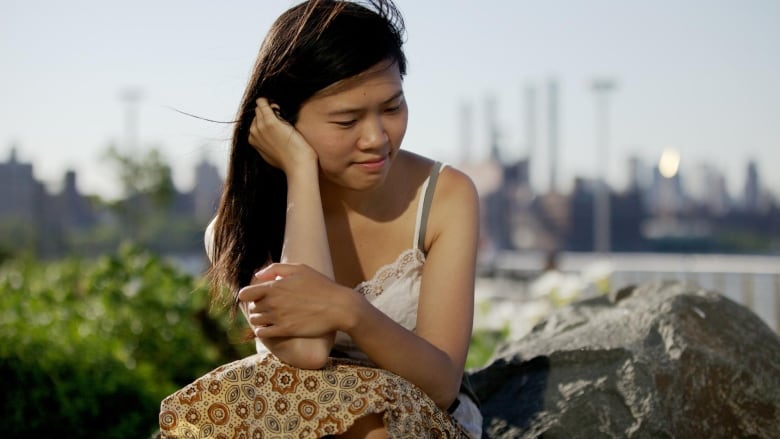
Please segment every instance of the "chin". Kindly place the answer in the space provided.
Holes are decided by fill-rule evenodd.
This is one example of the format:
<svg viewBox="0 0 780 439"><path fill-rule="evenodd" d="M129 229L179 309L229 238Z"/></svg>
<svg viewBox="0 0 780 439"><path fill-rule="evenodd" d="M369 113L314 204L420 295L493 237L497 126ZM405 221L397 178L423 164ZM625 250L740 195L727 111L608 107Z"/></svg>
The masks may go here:
<svg viewBox="0 0 780 439"><path fill-rule="evenodd" d="M326 180L333 185L345 189L357 192L364 192L374 190L384 185L387 180L390 171L389 167L378 173L365 173L352 169L348 169L338 174L326 175Z"/></svg>
<svg viewBox="0 0 780 439"><path fill-rule="evenodd" d="M365 182L349 184L342 185L346 188L358 192L367 192L375 189L379 187L383 184L385 180L384 179L378 180L374 182Z"/></svg>
<svg viewBox="0 0 780 439"><path fill-rule="evenodd" d="M373 190L381 186L385 183L386 179L386 175L378 175L372 178L361 178L360 180L344 181L340 182L340 185L344 188L359 192L365 192Z"/></svg>

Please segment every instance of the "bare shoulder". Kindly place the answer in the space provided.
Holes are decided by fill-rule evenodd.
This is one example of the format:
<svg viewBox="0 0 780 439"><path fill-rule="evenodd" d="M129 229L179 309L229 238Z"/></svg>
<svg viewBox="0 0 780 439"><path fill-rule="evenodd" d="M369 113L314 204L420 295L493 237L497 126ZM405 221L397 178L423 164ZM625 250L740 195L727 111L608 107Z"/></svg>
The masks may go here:
<svg viewBox="0 0 780 439"><path fill-rule="evenodd" d="M479 205L478 197L476 188L470 177L461 171L451 166L447 166L441 171L434 195L433 203L431 211L431 217L435 222L443 227L453 219L464 220L478 215Z"/></svg>
<svg viewBox="0 0 780 439"><path fill-rule="evenodd" d="M478 233L479 221L479 202L476 188L470 177L463 172L451 166L446 166L441 172L434 194L428 226L431 233L426 236L426 248L430 248L430 245L440 237L446 234L456 238L468 240L470 236L474 236Z"/></svg>
<svg viewBox="0 0 780 439"><path fill-rule="evenodd" d="M413 181L424 180L429 174L434 161L428 158L405 150L400 150L394 168L397 172L399 178L404 181Z"/></svg>
<svg viewBox="0 0 780 439"><path fill-rule="evenodd" d="M450 165L445 165L439 176L433 203L437 203L449 204L453 196L463 202L463 198L476 200L477 194L476 189L471 179L465 173ZM401 151L398 158L404 171L405 179L416 176L413 180L425 179L430 175L431 169L435 161L429 158L407 151Z"/></svg>
<svg viewBox="0 0 780 439"><path fill-rule="evenodd" d="M446 166L442 171L439 178L439 182L437 186L437 195L446 205L453 201L458 202L468 201L475 202L477 199L477 192L474 184L470 177L463 172L451 166Z"/></svg>

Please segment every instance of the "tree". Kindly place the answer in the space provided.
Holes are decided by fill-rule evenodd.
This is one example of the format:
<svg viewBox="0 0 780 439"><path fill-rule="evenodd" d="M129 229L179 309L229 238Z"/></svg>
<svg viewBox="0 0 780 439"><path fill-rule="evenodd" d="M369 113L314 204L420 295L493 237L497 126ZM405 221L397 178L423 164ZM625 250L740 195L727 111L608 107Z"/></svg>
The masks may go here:
<svg viewBox="0 0 780 439"><path fill-rule="evenodd" d="M159 149L153 148L140 155L133 155L120 152L115 146L110 145L105 155L105 159L115 167L123 190L123 198L114 202L111 206L132 240L138 243L144 227L153 219L151 213L165 212L170 206L177 192L173 183L171 169Z"/></svg>

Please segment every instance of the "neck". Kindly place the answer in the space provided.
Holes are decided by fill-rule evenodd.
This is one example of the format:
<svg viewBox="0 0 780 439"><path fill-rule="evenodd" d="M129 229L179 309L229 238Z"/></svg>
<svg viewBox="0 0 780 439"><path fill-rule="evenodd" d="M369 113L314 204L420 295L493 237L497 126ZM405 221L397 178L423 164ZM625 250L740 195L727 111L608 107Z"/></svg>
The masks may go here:
<svg viewBox="0 0 780 439"><path fill-rule="evenodd" d="M324 212L325 216L345 216L358 215L380 221L384 221L397 216L407 208L409 203L414 199L418 185L409 182L408 168L410 164L410 156L404 150L400 151L383 182L375 187L365 190L353 190L335 184L320 175L320 189Z"/></svg>
<svg viewBox="0 0 780 439"><path fill-rule="evenodd" d="M342 187L320 178L320 189L324 211L325 215L349 215L355 213L364 216L374 216L383 210L386 209L389 201L384 194L385 184L379 185L378 187L363 191L357 191Z"/></svg>

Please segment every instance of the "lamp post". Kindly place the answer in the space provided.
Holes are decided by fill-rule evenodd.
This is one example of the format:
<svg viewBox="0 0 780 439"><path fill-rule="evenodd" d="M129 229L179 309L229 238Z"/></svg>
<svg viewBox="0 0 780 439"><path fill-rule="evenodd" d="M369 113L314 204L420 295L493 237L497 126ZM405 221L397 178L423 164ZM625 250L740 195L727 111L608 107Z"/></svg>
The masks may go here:
<svg viewBox="0 0 780 439"><path fill-rule="evenodd" d="M139 141L139 103L143 96L142 92L139 88L129 87L122 90L120 94L120 99L125 103L125 129L126 133L125 146L127 153L132 154L136 154Z"/></svg>
<svg viewBox="0 0 780 439"><path fill-rule="evenodd" d="M592 89L595 93L597 106L596 123L596 148L598 168L594 204L594 227L593 231L594 243L594 251L605 254L611 250L610 233L611 211L609 185L607 181L609 166L608 154L609 150L608 104L607 97L609 92L615 89L616 83L609 79L597 79L592 82Z"/></svg>

